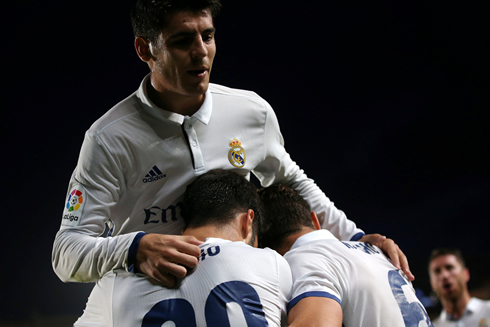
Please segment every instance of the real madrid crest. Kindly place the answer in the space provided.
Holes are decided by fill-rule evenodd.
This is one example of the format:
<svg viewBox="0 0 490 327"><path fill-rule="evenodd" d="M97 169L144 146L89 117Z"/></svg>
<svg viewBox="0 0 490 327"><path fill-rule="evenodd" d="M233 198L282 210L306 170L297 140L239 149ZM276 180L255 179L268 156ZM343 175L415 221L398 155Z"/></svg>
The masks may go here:
<svg viewBox="0 0 490 327"><path fill-rule="evenodd" d="M240 168L244 167L246 160L246 156L244 148L242 147L242 143L238 139L234 139L228 144L231 148L228 154L228 158L230 163L235 167Z"/></svg>

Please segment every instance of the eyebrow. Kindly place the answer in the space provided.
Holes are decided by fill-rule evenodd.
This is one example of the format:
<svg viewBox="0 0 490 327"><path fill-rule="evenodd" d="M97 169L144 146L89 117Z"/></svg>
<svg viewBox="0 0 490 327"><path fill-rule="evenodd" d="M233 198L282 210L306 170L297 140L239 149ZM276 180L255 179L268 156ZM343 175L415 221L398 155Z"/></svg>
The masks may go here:
<svg viewBox="0 0 490 327"><path fill-rule="evenodd" d="M181 37L186 37L193 36L197 33L194 31L190 32L186 32L185 31L181 32L178 32L170 36L169 35L169 40ZM216 29L217 28L211 27L206 29L202 32L202 34L206 34L215 33Z"/></svg>

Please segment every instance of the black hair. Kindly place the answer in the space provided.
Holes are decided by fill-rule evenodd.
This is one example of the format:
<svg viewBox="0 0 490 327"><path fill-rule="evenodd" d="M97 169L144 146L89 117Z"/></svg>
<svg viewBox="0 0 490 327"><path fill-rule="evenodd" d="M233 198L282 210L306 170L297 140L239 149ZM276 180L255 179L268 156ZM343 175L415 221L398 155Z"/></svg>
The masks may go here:
<svg viewBox="0 0 490 327"><path fill-rule="evenodd" d="M200 176L192 183L188 185L184 195L183 208L182 214L184 219L185 228L191 227L195 228L211 224L222 226L227 224L233 220L237 214L245 212L249 209L254 210L253 232L254 240L257 233L261 218L261 202L257 192L255 185L247 180L242 176L229 170L214 169Z"/></svg>
<svg viewBox="0 0 490 327"><path fill-rule="evenodd" d="M465 261L462 254L461 250L457 248L437 248L432 251L430 256L429 259L428 266L430 267L431 262L436 258L440 256L447 255L454 255L463 268L466 267Z"/></svg>
<svg viewBox="0 0 490 327"><path fill-rule="evenodd" d="M260 190L259 193L263 206L263 210L261 226L259 234L259 247L269 247L274 249L280 246L284 238L293 233L299 231L304 227L314 228L311 218L311 212L309 204L293 189L285 185L278 184Z"/></svg>
<svg viewBox="0 0 490 327"><path fill-rule="evenodd" d="M220 0L138 0L131 13L131 20L135 37L144 37L147 41L155 43L159 35L168 24L169 16L176 12L185 11L198 12L205 9L210 9L213 18L218 14L221 6Z"/></svg>

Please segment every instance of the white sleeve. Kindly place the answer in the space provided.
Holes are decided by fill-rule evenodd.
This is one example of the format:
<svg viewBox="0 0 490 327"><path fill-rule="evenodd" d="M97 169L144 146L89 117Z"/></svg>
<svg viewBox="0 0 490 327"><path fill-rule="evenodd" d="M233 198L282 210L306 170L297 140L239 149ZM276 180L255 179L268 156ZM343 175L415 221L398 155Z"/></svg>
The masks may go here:
<svg viewBox="0 0 490 327"><path fill-rule="evenodd" d="M302 252L291 255L286 254L285 257L291 268L293 280L293 285L292 289L291 300L288 306L288 311L302 299L310 296L331 298L335 300L341 305L343 295L341 283L338 277L335 273L335 262L328 262L328 258L323 255L316 253L300 253Z"/></svg>
<svg viewBox="0 0 490 327"><path fill-rule="evenodd" d="M347 218L345 214L334 206L334 205L315 183L312 179L308 178L304 172L291 158L284 148L284 141L281 134L277 118L274 112L268 103L264 100L267 110L267 116L264 137L264 142L266 150L264 161L253 170L254 175L260 180L263 187L280 183L288 185L293 188L310 204L311 210L316 212L321 223L321 227L330 231L339 239L348 241L357 236L364 234L362 230L356 227L356 224Z"/></svg>
<svg viewBox="0 0 490 327"><path fill-rule="evenodd" d="M61 227L55 238L52 255L52 265L59 278L65 282L71 281L84 282L96 281L107 272L115 268L127 268L127 258L128 250L137 232L113 237L99 237L104 231L105 223L111 216L111 210L118 201L124 187L123 177L117 165L100 139L89 131L85 136L77 166L70 181L65 208L63 214Z"/></svg>
<svg viewBox="0 0 490 327"><path fill-rule="evenodd" d="M290 267L287 261L280 255L276 253L277 257L278 272L279 278L279 282L280 290L279 288L280 295L280 299L282 307L284 312L286 312L286 306L289 301L291 296L292 286L292 275Z"/></svg>
<svg viewBox="0 0 490 327"><path fill-rule="evenodd" d="M290 268L287 262L283 257L273 250L276 255L277 261L277 266L279 286L279 298L281 310L281 326L288 326L288 322L287 313L288 313L287 306L291 298L292 284L292 276Z"/></svg>

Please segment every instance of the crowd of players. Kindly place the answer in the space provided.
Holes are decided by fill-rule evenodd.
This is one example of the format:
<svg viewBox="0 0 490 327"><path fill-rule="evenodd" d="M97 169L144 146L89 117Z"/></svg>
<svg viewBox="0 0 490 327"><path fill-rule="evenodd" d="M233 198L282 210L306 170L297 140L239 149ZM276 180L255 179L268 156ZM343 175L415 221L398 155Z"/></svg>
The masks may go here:
<svg viewBox="0 0 490 327"><path fill-rule="evenodd" d="M266 101L253 92L234 89L210 83L209 78L216 50L214 18L221 6L219 0L138 0L131 15L135 37L135 49L140 59L148 64L150 71L137 91L111 109L93 124L86 134L77 165L70 181L61 227L55 238L52 261L56 273L62 281L97 282L83 315L74 326L161 326L169 323L178 326L277 326L287 323L297 326L432 326L427 313L414 294L410 281L414 279L404 254L392 240L378 234L367 235L345 216L305 174L286 152L275 113ZM264 188L259 193L247 179L252 172Z"/></svg>
<svg viewBox="0 0 490 327"><path fill-rule="evenodd" d="M112 270L98 281L90 297L84 313L74 326L161 326L170 320L177 326L245 326L279 326L287 320L290 326L397 326L432 326L425 310L416 297L409 280L393 266L378 247L362 242L341 242L328 231L321 229L316 213L310 212L308 203L289 187L279 184L257 191L254 185L243 177L229 170L213 170L202 175L188 186L183 202L185 227L183 234L194 236L202 242L198 266L175 288L166 288L145 274L134 274L122 269ZM259 244L268 248L254 248Z"/></svg>

